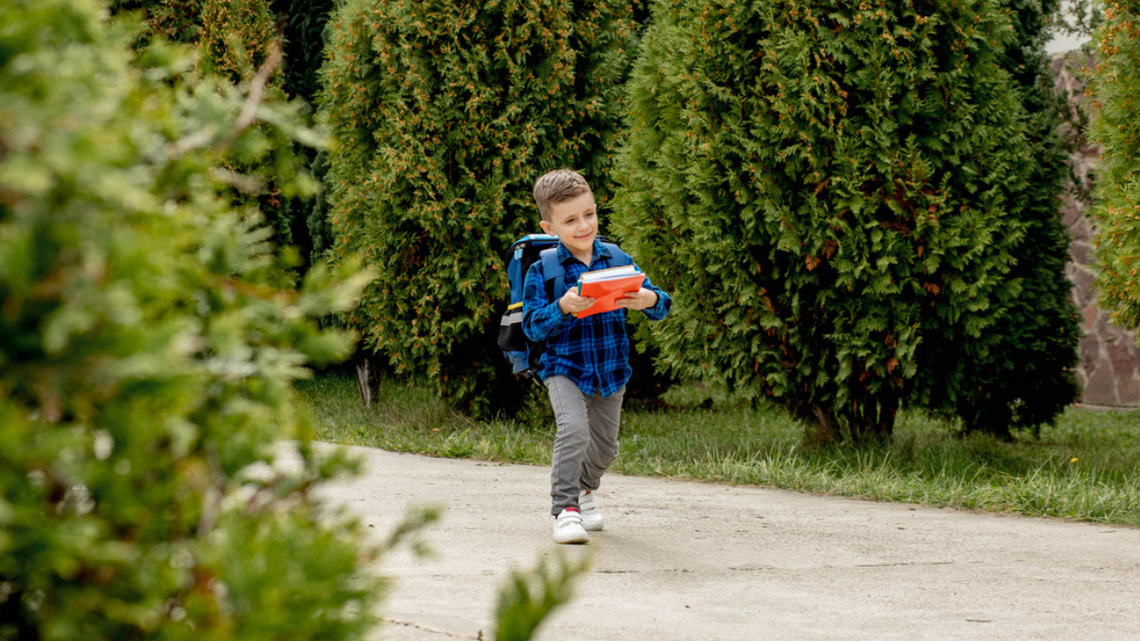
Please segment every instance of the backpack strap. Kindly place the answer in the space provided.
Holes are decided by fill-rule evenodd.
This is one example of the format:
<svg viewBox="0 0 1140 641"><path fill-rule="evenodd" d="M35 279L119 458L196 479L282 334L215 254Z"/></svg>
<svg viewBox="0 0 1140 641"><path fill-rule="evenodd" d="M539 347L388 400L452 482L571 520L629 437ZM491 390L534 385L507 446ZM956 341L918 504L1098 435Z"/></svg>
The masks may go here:
<svg viewBox="0 0 1140 641"><path fill-rule="evenodd" d="M608 267L616 267L634 264L632 258L615 243L605 242L600 243L611 252L611 258L608 262Z"/></svg>
<svg viewBox="0 0 1140 641"><path fill-rule="evenodd" d="M553 302L557 293L559 297L564 294L565 282L565 270L558 259L557 250L557 246L542 250L539 254L542 263L543 271L548 297Z"/></svg>

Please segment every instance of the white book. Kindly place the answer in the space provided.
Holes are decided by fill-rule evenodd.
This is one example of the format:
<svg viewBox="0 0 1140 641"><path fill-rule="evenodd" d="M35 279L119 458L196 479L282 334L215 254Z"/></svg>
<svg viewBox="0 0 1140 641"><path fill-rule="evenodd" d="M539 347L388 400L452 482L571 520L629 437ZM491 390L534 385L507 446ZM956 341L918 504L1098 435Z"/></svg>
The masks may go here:
<svg viewBox="0 0 1140 641"><path fill-rule="evenodd" d="M579 282L584 283L593 283L630 277L642 273L633 265L609 268L601 270L586 272L580 276Z"/></svg>

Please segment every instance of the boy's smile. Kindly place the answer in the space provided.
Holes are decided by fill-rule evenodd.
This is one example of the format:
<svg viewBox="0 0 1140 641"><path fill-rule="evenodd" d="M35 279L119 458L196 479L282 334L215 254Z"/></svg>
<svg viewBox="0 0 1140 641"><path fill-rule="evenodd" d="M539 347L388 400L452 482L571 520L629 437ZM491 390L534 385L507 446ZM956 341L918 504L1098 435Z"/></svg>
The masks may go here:
<svg viewBox="0 0 1140 641"><path fill-rule="evenodd" d="M593 243L597 235L599 222L595 203L592 193L588 191L571 199L550 205L551 215L549 221L544 220L539 223L546 233L557 236L572 254L588 266L592 258Z"/></svg>

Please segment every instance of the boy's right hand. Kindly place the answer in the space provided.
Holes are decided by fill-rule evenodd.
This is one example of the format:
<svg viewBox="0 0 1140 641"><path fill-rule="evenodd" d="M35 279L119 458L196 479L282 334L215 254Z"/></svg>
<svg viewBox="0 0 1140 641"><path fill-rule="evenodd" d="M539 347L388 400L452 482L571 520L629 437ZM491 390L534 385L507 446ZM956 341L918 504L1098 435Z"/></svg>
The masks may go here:
<svg viewBox="0 0 1140 641"><path fill-rule="evenodd" d="M581 312L587 309L595 303L595 299L590 297L584 297L577 294L576 289L572 288L566 292L559 301L559 307L564 315Z"/></svg>

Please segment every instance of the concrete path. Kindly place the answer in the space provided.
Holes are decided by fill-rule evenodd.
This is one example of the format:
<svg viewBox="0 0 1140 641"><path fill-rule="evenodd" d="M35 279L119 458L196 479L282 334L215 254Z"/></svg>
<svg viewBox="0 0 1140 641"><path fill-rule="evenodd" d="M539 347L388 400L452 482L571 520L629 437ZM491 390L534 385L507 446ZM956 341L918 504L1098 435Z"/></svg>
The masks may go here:
<svg viewBox="0 0 1140 641"><path fill-rule="evenodd" d="M424 537L437 554L424 560L403 549L384 558L380 571L395 582L381 610L385 621L376 638L395 641L493 638L496 595L512 569L526 569L558 552L592 558L592 571L577 582L574 600L548 619L535 638L550 641L831 640L1061 640L1130 641L1140 640L1140 530L846 499L748 487L607 475L598 494L607 526L585 546L556 546L551 542L547 468L431 458L352 447L365 463L366 475L325 489L330 499L356 512L383 537L412 506L439 505L446 512Z"/></svg>

